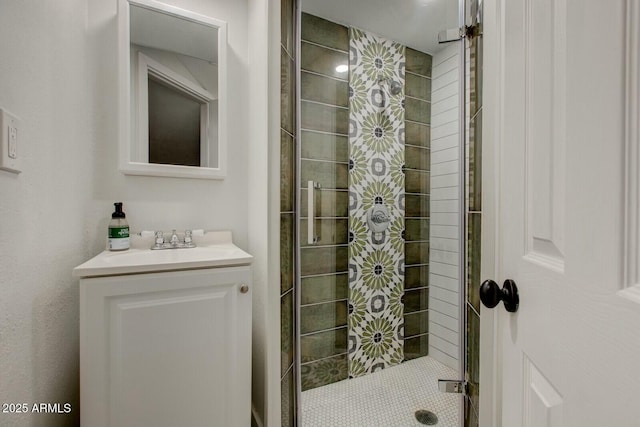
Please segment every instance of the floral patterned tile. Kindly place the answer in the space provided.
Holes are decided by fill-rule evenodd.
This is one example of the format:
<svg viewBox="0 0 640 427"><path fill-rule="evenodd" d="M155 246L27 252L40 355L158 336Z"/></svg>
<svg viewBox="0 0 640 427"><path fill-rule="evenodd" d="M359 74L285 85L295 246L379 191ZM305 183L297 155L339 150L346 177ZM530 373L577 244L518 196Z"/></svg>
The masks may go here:
<svg viewBox="0 0 640 427"><path fill-rule="evenodd" d="M404 158L404 46L355 28L350 28L350 116L349 139L350 148L349 179L350 208L349 213L349 311L348 364L350 377L357 377L402 363L403 357L403 309L402 300L404 272L404 207L402 203L405 189ZM389 224L387 229L377 233L370 227L368 217L378 207Z"/></svg>

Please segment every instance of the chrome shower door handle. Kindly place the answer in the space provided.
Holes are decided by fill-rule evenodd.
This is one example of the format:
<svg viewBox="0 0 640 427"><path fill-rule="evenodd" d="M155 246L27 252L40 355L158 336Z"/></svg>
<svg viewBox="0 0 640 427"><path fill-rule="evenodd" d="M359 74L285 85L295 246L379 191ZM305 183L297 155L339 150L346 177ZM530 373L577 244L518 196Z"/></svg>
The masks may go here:
<svg viewBox="0 0 640 427"><path fill-rule="evenodd" d="M320 188L320 184L309 179L307 187L308 198L307 200L308 216L307 239L307 243L310 245L317 243L318 239L315 233L315 190Z"/></svg>

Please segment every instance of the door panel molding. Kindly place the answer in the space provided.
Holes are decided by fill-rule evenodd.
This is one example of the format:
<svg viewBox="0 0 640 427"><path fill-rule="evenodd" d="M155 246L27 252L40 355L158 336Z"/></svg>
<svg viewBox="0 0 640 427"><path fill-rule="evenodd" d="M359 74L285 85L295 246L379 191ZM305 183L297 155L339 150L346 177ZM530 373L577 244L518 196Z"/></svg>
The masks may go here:
<svg viewBox="0 0 640 427"><path fill-rule="evenodd" d="M558 427L562 426L563 416L563 399L560 394L528 357L524 353L523 380L523 427Z"/></svg>
<svg viewBox="0 0 640 427"><path fill-rule="evenodd" d="M565 165L566 129L566 0L525 0L524 32L525 36L525 141L526 170L525 189L526 259L558 272L564 272L564 243Z"/></svg>

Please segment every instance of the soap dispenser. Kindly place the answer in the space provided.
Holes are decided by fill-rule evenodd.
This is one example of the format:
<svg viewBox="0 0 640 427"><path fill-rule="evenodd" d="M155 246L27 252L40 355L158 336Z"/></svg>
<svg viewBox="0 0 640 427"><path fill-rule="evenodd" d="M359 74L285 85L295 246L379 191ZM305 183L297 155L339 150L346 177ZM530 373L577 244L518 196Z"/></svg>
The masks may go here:
<svg viewBox="0 0 640 427"><path fill-rule="evenodd" d="M114 251L126 250L130 248L129 227L125 214L122 210L123 204L122 202L114 203L115 211L112 215L112 219L109 224L108 231L109 250Z"/></svg>

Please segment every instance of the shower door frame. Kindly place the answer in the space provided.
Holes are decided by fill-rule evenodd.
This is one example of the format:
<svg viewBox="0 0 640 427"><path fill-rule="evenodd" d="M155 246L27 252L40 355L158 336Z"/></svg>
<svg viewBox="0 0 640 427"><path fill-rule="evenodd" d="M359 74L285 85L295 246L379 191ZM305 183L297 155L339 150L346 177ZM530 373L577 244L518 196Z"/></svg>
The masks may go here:
<svg viewBox="0 0 640 427"><path fill-rule="evenodd" d="M458 377L453 380L465 382L467 362L467 317L466 312L467 290L466 282L467 268L467 193L468 177L466 140L467 136L466 107L466 79L467 75L466 52L467 37L463 36L458 40L459 60L459 101L458 128L459 134L459 189L458 236L459 264L458 269L460 289L458 301L459 309L459 321L460 331L459 336ZM301 376L301 337L300 317L301 295L301 270L300 266L301 254L301 234L300 230L301 208L301 175L302 171L301 152L298 148L295 152L296 159L295 172L295 213L294 217L295 233L294 293L294 362L295 398L294 413L296 426L302 427L301 406L302 383ZM301 146L301 50L302 0L295 0L295 52L296 58L295 65L295 109L296 113L295 134L296 145ZM474 0L458 0L458 28L463 29L466 24L466 3ZM465 420L465 408L464 395L460 395L464 397L458 401L459 427L463 427Z"/></svg>

